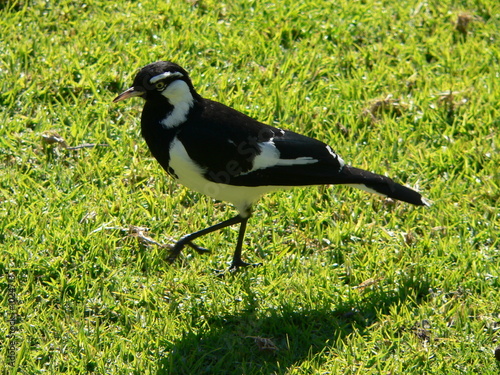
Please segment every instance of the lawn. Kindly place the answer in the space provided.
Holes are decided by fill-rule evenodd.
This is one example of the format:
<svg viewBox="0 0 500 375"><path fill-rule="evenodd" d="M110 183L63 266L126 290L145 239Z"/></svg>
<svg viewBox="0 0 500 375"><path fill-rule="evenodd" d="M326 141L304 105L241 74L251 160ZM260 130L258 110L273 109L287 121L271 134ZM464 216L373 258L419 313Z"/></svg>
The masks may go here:
<svg viewBox="0 0 500 375"><path fill-rule="evenodd" d="M191 0L167 1L1 1L0 12L0 368L10 374L499 374L500 312L500 5L497 0L427 1L312 1ZM255 207L245 239L243 258L263 265L218 278L213 270L227 267L237 239L237 226L205 237L199 243L213 251L204 256L187 249L175 264L167 263L168 245L181 236L233 216L234 208L178 186L153 159L140 135L140 99L111 104L113 97L130 86L137 68L160 59L177 62L189 71L198 93L233 107L264 122L315 137L331 145L349 164L387 175L422 192L433 204L430 208L414 207L343 186L298 188L266 195Z"/></svg>

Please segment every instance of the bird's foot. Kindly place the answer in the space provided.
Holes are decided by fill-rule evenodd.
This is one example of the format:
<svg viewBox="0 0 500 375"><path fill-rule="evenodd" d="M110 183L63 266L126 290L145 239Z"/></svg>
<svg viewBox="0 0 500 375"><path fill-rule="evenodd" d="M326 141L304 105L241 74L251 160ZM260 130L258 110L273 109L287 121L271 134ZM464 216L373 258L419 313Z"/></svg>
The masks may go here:
<svg viewBox="0 0 500 375"><path fill-rule="evenodd" d="M207 249L197 245L192 242L188 242L184 241L182 239L175 243L174 245L171 249L169 254L167 258L168 263L173 263L179 256L182 250L186 245L190 247L198 253L201 254L205 254L210 252L211 251Z"/></svg>
<svg viewBox="0 0 500 375"><path fill-rule="evenodd" d="M182 249L177 249L175 245L174 246L170 251L166 259L170 264L174 263L175 261L179 256Z"/></svg>
<svg viewBox="0 0 500 375"><path fill-rule="evenodd" d="M235 259L237 260L233 260L229 269L230 272L235 272L239 270L239 268L246 267L250 267L248 266L255 267L262 266L262 263L247 263L240 259Z"/></svg>
<svg viewBox="0 0 500 375"><path fill-rule="evenodd" d="M191 242L190 242L186 244L189 246L199 254L203 254L210 253L210 250L207 249L199 246Z"/></svg>
<svg viewBox="0 0 500 375"><path fill-rule="evenodd" d="M227 274L229 273L233 274L237 272L240 268L249 267L255 267L262 266L262 263L249 263L245 262L240 259L241 260L233 261L228 269L224 270L216 270L214 271L215 275L219 277L223 277Z"/></svg>

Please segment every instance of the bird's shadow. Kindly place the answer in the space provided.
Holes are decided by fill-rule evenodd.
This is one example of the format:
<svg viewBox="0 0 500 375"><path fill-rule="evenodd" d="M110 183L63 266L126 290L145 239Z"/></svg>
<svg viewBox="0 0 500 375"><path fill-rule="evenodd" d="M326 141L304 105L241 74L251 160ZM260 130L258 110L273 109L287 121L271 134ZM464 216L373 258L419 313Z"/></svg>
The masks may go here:
<svg viewBox="0 0 500 375"><path fill-rule="evenodd" d="M198 333L188 332L177 342L165 343L168 354L159 361L157 374L286 374L291 367L298 366L305 361L313 359L317 367L328 358L328 351L332 348L341 348L348 336L355 331L362 335L367 328L377 321L379 314L389 313L391 306L400 304L412 294L411 300L416 303L427 295L428 285L405 285L409 289L394 293L375 292L369 294L360 301L348 301L334 307L325 307L297 310L297 306L292 303L271 311L264 315L256 309L232 315L205 317L207 330L200 329ZM419 289L415 295L415 286ZM416 280L408 280L410 284Z"/></svg>

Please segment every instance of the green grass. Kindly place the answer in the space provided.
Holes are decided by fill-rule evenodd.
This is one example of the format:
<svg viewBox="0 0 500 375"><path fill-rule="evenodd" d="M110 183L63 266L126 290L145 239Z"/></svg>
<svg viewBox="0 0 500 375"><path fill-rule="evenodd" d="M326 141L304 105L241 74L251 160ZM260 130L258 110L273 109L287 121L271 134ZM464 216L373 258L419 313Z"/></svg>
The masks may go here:
<svg viewBox="0 0 500 375"><path fill-rule="evenodd" d="M0 366L6 374L106 374L498 374L499 368L492 351L500 344L500 173L500 80L500 6L496 0L422 1L214 1L5 1L0 1ZM198 91L263 121L325 140L351 164L381 173L420 189L435 204L428 209L390 202L351 188L314 187L270 194L260 201L249 224L243 257L265 265L219 279L211 271L227 265L236 242L237 227L204 237L199 243L214 251L205 257L185 250L181 261L171 266L165 262L166 248L144 244L120 228L147 227L151 237L162 243L234 215L233 209L176 185L153 160L139 134L140 100L114 105L110 101L130 84L137 68L158 59L174 60L190 71ZM71 150L42 142L49 132L57 132L70 147L89 143L109 145ZM456 29L458 18L471 15L466 32ZM268 350L258 348L268 338Z"/></svg>

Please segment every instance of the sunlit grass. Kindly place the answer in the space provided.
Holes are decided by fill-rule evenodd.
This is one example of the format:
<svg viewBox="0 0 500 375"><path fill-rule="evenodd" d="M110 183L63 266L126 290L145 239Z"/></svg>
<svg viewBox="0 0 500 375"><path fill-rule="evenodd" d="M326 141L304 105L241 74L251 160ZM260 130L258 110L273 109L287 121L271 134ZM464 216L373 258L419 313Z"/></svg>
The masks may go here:
<svg viewBox="0 0 500 375"><path fill-rule="evenodd" d="M133 1L0 1L0 267L1 273L0 366L11 373L182 374L418 374L499 373L495 356L500 322L499 271L500 256L499 59L500 7L495 0L454 2L306 1L261 2L256 1ZM201 95L222 102L263 121L327 141L348 163L383 174L417 188L435 204L428 209L395 203L346 187L300 188L268 195L257 204L245 238L244 259L264 264L220 279L212 271L227 266L236 242L237 227L199 239L212 253L203 257L188 250L174 266L165 262L166 249L142 242L129 228L146 227L151 238L163 244L234 215L233 209L176 185L153 160L139 134L140 100L113 106L111 99L130 85L137 68L163 58L184 65ZM46 141L58 136L70 147L92 144L97 146L71 149Z"/></svg>

